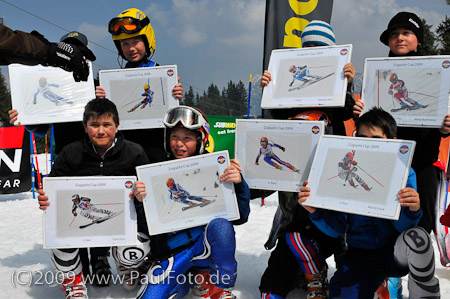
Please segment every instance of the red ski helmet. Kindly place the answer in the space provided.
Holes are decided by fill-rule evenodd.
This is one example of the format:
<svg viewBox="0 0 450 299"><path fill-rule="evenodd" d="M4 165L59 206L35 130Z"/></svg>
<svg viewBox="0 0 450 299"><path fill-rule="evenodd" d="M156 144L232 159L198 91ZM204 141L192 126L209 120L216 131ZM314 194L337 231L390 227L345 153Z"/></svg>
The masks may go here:
<svg viewBox="0 0 450 299"><path fill-rule="evenodd" d="M267 147L268 142L268 138L266 137L262 137L260 140L261 147L262 145L264 148Z"/></svg>
<svg viewBox="0 0 450 299"><path fill-rule="evenodd" d="M390 80L391 83L396 83L398 79L398 75L397 77L396 73L392 73L389 80Z"/></svg>
<svg viewBox="0 0 450 299"><path fill-rule="evenodd" d="M170 187L168 188L173 189L173 187L175 183L173 178L169 178L166 183L167 187Z"/></svg>
<svg viewBox="0 0 450 299"><path fill-rule="evenodd" d="M289 70L289 72L290 72L294 73L296 69L296 66L294 65L292 65Z"/></svg>
<svg viewBox="0 0 450 299"><path fill-rule="evenodd" d="M308 121L324 121L326 126L332 125L326 113L323 112L319 110L308 110L294 116L294 117L288 119L310 120Z"/></svg>
<svg viewBox="0 0 450 299"><path fill-rule="evenodd" d="M354 156L355 155L351 152L349 152L345 155L344 160L351 160L349 161L353 160Z"/></svg>

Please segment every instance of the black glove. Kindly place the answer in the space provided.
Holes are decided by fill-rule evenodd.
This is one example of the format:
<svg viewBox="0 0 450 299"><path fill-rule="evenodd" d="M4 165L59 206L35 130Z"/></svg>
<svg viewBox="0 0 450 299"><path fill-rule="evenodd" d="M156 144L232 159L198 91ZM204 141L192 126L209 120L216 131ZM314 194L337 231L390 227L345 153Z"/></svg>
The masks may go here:
<svg viewBox="0 0 450 299"><path fill-rule="evenodd" d="M57 43L51 43L48 48L46 65L54 66L55 67L59 67L69 72L73 72L73 76L76 82L83 81L87 81L89 73L89 68L86 59L88 59L91 61L95 61L96 57L87 47L83 46L77 46L69 44L62 42Z"/></svg>

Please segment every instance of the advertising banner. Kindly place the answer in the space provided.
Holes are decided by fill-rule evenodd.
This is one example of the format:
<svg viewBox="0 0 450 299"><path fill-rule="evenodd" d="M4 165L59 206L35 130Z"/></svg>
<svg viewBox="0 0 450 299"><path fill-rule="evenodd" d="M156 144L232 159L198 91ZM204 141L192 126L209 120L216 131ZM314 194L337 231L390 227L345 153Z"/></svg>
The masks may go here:
<svg viewBox="0 0 450 299"><path fill-rule="evenodd" d="M0 194L9 194L30 191L31 186L30 146L29 139L29 134L25 134L25 127L21 126L22 127L0 127Z"/></svg>

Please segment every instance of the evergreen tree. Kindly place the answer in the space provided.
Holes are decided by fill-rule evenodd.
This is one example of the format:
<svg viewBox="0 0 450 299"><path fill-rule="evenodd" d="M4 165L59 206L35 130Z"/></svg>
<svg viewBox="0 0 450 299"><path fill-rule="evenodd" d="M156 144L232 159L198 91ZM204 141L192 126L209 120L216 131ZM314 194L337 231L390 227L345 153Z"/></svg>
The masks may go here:
<svg viewBox="0 0 450 299"><path fill-rule="evenodd" d="M421 47L420 48L420 54L424 56L433 55L438 55L438 51L436 45L436 35L431 30L432 25L427 25L425 19L421 19L423 23L424 27L424 41Z"/></svg>
<svg viewBox="0 0 450 299"><path fill-rule="evenodd" d="M9 122L9 116L8 111L11 110L11 96L6 84L5 79L1 71L0 72L0 123L3 123L3 126L7 126Z"/></svg>
<svg viewBox="0 0 450 299"><path fill-rule="evenodd" d="M436 30L436 32L438 39L441 44L441 46L439 50L439 54L442 55L449 55L450 53L450 19L446 15L445 18L439 25Z"/></svg>
<svg viewBox="0 0 450 299"><path fill-rule="evenodd" d="M194 92L192 86L190 86L189 91L185 92L183 102L183 104L187 106L194 107Z"/></svg>
<svg viewBox="0 0 450 299"><path fill-rule="evenodd" d="M247 92L244 84L241 80L236 84L230 80L227 85L227 88L223 88L222 95L226 101L227 105L226 105L229 109L229 115L236 116L241 116L246 114L247 108Z"/></svg>

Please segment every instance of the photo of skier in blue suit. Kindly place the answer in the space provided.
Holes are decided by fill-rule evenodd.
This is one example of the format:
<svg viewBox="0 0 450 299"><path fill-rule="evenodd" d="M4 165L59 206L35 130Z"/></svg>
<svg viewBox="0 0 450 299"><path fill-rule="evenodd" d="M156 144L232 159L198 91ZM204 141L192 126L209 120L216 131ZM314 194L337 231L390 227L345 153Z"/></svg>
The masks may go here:
<svg viewBox="0 0 450 299"><path fill-rule="evenodd" d="M278 156L273 153L273 147L279 148L280 149L284 152L286 150L283 146L273 143L269 143L267 137L262 137L260 141L261 147L257 156L255 163L257 165L259 165L259 160L262 154L264 157L264 161L268 163L270 165L276 168L281 170L282 168L281 164L282 165L290 169L295 172L300 172L300 170L293 166L289 163L281 160ZM278 162L279 164L275 163Z"/></svg>

